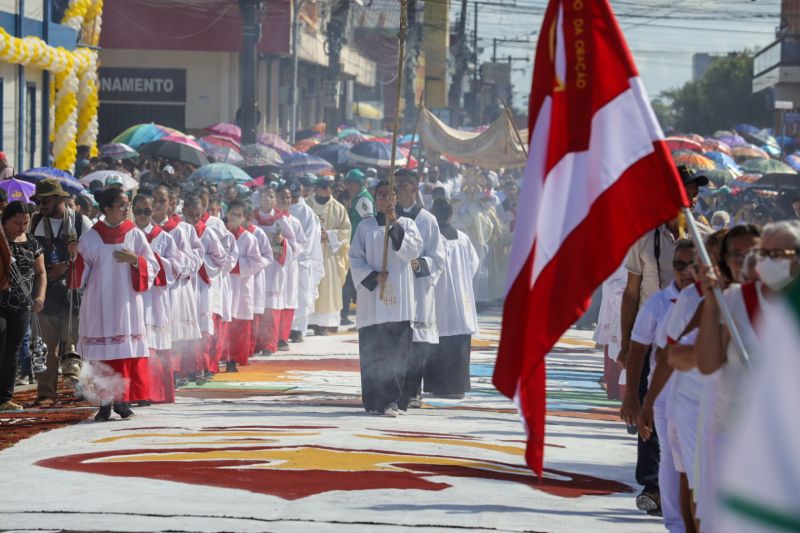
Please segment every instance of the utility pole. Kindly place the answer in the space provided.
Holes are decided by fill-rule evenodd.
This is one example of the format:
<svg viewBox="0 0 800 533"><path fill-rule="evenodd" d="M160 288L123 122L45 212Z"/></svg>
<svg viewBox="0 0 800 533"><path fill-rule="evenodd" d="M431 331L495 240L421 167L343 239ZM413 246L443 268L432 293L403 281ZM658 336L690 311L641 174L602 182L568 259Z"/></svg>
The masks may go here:
<svg viewBox="0 0 800 533"><path fill-rule="evenodd" d="M467 47L466 24L467 18L468 0L462 0L457 32L458 38L458 49L456 55L456 67L453 78L448 97L448 101L451 112L451 124L458 127L461 123L461 100L464 77L466 73L468 60L467 53Z"/></svg>
<svg viewBox="0 0 800 533"><path fill-rule="evenodd" d="M17 131L15 162L14 163L17 171L21 171L24 167L25 143L26 85L26 79L24 65L19 64L17 67ZM25 11L25 0L17 0L17 15L15 21L15 36L21 39L24 37L23 32L23 23Z"/></svg>
<svg viewBox="0 0 800 533"><path fill-rule="evenodd" d="M534 44L530 40L520 39L506 39L492 38L493 44L492 62L497 62L497 47L498 43L515 43Z"/></svg>
<svg viewBox="0 0 800 533"><path fill-rule="evenodd" d="M296 142L297 124L298 90L298 69L299 65L298 50L299 14L306 0L292 0L292 41L291 41L293 61L293 77L292 88L290 97L291 113L291 119L289 140L294 144Z"/></svg>
<svg viewBox="0 0 800 533"><path fill-rule="evenodd" d="M328 63L328 81L335 84L338 97L337 105L327 107L325 111L326 128L328 135L335 135L339 124L342 119L342 104L343 99L341 83L341 50L346 41L346 31L350 8L350 0L332 0L331 14L326 33L329 65Z"/></svg>
<svg viewBox="0 0 800 533"><path fill-rule="evenodd" d="M257 84L256 76L258 57L258 46L261 36L260 14L263 4L263 0L238 0L243 23L243 46L240 65L241 101L238 116L239 122L242 132L242 144L254 144L256 140L256 131L259 113L256 100Z"/></svg>
<svg viewBox="0 0 800 533"><path fill-rule="evenodd" d="M42 73L41 110L42 116L41 147L41 166L49 166L50 142L50 115L49 111L50 107L50 84L53 83L49 71L45 70ZM52 12L52 3L46 0L43 4L43 39L45 43L49 44L50 40L50 32Z"/></svg>
<svg viewBox="0 0 800 533"><path fill-rule="evenodd" d="M416 116L419 111L416 106L415 79L415 71L418 63L419 49L421 41L422 25L418 23L417 0L409 0L407 14L409 32L408 43L408 53L405 60L404 91L405 108L404 118L405 122L404 129L409 132L416 122Z"/></svg>
<svg viewBox="0 0 800 533"><path fill-rule="evenodd" d="M474 1L474 18L473 41L474 62L473 83L473 89L476 95L479 92L478 87L479 55L478 46L478 9L479 1Z"/></svg>

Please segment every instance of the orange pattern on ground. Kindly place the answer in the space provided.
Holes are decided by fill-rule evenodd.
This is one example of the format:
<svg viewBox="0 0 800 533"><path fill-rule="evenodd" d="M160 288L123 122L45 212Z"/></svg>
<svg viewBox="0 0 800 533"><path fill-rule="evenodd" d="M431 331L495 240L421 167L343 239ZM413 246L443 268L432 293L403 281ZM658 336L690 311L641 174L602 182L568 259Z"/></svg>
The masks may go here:
<svg viewBox="0 0 800 533"><path fill-rule="evenodd" d="M316 360L304 359L300 360L296 359L268 361L251 361L248 366L238 366L238 372L233 373L221 372L214 377L214 382L278 382L297 381L297 376L290 375L291 372L316 372L323 371L360 372L359 359L330 359L326 358Z"/></svg>

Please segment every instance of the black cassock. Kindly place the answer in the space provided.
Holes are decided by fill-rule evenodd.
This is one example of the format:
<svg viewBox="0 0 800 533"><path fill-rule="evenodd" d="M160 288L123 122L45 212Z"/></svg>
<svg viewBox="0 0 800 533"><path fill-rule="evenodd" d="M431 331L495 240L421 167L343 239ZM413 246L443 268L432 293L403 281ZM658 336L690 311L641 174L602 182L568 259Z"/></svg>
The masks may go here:
<svg viewBox="0 0 800 533"><path fill-rule="evenodd" d="M359 329L359 351L362 392L362 401L366 411L383 411L394 401L402 411L407 409L408 398L403 395L405 373L412 348L413 332L409 321L376 324Z"/></svg>
<svg viewBox="0 0 800 533"><path fill-rule="evenodd" d="M436 355L426 358L425 362L424 383L424 390L435 395L444 395L463 394L471 390L470 379L470 363L471 335L463 335L445 336L439 337L439 343L436 347Z"/></svg>

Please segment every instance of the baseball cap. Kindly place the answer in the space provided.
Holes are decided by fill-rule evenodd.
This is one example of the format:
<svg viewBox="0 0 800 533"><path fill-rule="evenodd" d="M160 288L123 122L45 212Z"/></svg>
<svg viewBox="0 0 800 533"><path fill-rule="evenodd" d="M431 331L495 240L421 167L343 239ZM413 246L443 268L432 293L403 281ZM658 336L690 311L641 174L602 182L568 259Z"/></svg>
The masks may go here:
<svg viewBox="0 0 800 533"><path fill-rule="evenodd" d="M343 181L350 181L360 183L365 183L366 179L365 173L358 169L354 169L349 171L345 177Z"/></svg>

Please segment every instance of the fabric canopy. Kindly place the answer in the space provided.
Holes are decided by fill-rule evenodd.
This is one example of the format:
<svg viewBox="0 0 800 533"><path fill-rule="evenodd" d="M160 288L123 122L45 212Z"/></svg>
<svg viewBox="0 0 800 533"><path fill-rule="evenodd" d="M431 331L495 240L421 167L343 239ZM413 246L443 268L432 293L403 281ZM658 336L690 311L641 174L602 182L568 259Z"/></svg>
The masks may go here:
<svg viewBox="0 0 800 533"><path fill-rule="evenodd" d="M459 162L477 166L487 169L512 168L525 166L526 160L525 149L517 139L514 127L505 112L483 132L472 132L457 130L446 125L426 108L421 108L422 114L419 121L419 134L420 140L427 153L441 153ZM528 135L521 131L523 142Z"/></svg>

